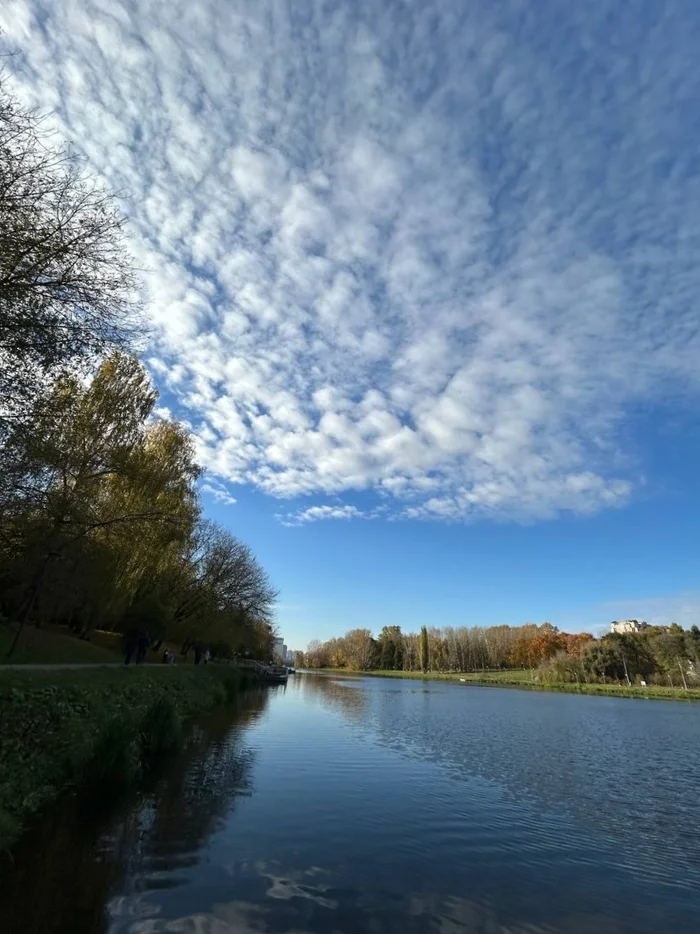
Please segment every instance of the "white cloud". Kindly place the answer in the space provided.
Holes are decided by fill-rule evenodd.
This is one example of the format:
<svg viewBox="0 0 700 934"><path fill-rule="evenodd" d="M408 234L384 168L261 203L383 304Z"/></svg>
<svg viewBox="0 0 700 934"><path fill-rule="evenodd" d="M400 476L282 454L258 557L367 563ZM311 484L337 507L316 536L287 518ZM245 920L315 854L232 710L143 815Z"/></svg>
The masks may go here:
<svg viewBox="0 0 700 934"><path fill-rule="evenodd" d="M228 491L224 486L215 482L201 483L201 489L203 492L208 494L217 501L225 505L235 505L237 501Z"/></svg>
<svg viewBox="0 0 700 934"><path fill-rule="evenodd" d="M277 517L282 524L289 527L326 520L347 520L357 518L366 518L367 514L361 511L357 507L350 505L323 505L311 507L284 515L280 513Z"/></svg>
<svg viewBox="0 0 700 934"><path fill-rule="evenodd" d="M339 504L325 504L305 508L286 513L278 513L275 518L283 525L293 527L315 522L331 520L344 520L359 519L372 520L380 518L395 518L387 505L380 505L367 509L360 509L354 505L337 503Z"/></svg>
<svg viewBox="0 0 700 934"><path fill-rule="evenodd" d="M55 110L58 124L114 189L128 192L135 253L144 268L158 337L150 365L198 434L198 456L209 474L224 482L249 483L278 498L372 490L392 501L394 515L457 520L477 516L536 518L623 505L641 478L624 458L618 437L631 407L663 398L668 387L697 391L699 344L696 299L699 283L695 248L700 226L698 179L686 170L697 140L677 137L680 95L700 90L662 28L650 26L640 46L639 69L654 69L653 81L602 54L597 64L571 42L579 33L592 43L605 24L596 11L582 11L578 31L532 36L521 22L473 5L456 19L452 4L438 0L406 7L370 2L282 7L269 0L142 0L138 2L15 0L0 12L19 89L29 102ZM593 86L608 86L606 97L595 96ZM583 56L572 70L566 57Z"/></svg>

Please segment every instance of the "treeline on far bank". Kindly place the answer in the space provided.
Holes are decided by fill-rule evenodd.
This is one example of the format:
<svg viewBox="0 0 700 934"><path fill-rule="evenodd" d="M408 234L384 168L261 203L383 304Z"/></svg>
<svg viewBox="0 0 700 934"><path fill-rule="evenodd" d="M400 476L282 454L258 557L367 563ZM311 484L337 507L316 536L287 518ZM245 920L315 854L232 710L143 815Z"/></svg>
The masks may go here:
<svg viewBox="0 0 700 934"><path fill-rule="evenodd" d="M0 613L10 620L19 639L24 624L63 623L85 638L96 627L122 632L131 629L147 630L153 640L167 639L186 647L196 641L216 647L222 655L243 652L262 658L272 654L275 589L250 550L227 531L203 519L196 487L200 472L195 460L193 437L183 425L156 412L157 393L144 366L134 354L147 338L132 265L125 239L125 222L112 198L88 176L74 156L54 143L41 120L15 103L0 74Z"/></svg>
<svg viewBox="0 0 700 934"><path fill-rule="evenodd" d="M545 683L605 683L609 681L630 684L644 681L650 684L696 687L700 684L700 630L696 625L686 631L676 624L666 627L650 626L637 633L610 633L597 640L589 633L564 633L549 623L518 626L439 628L423 627L419 633L403 633L399 626L385 626L375 639L370 630L361 628L350 630L345 636L322 642L312 642L306 652L297 654L296 665L311 668L343 668L356 671L454 672L469 673L483 671L531 668L533 679Z"/></svg>

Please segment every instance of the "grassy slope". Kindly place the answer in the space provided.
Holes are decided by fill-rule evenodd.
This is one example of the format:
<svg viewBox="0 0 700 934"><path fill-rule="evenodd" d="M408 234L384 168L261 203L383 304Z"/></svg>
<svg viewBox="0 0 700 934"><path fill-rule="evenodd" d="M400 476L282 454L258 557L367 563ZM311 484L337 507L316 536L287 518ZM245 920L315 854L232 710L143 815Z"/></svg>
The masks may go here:
<svg viewBox="0 0 700 934"><path fill-rule="evenodd" d="M345 669L331 669L340 673L377 677L387 677L426 680L437 680L463 682L485 686L518 687L528 689L558 692L627 697L665 699L700 700L700 689L692 689L686 692L683 688L678 687L650 686L646 687L609 684L546 683L534 681L530 669L479 672L475 673L457 673L380 671L362 672Z"/></svg>
<svg viewBox="0 0 700 934"><path fill-rule="evenodd" d="M96 630L90 632L89 641L81 639L66 627L58 626L49 626L38 629L33 626L26 626L22 633L15 653L8 659L7 654L16 630L10 623L0 623L0 671L3 664L111 664L123 662L124 656L123 636L118 633ZM146 658L148 663L160 663L162 659L162 647L157 651L149 651ZM179 650L179 645L165 643L177 657Z"/></svg>
<svg viewBox="0 0 700 934"><path fill-rule="evenodd" d="M2 623L0 627L0 664L66 664L113 663L121 661L119 637L115 635L109 642L102 639L102 634L95 634L90 642L81 639L69 633L67 629L46 628L38 629L33 626L26 626L21 634L16 651L7 659L7 654L16 631L10 624ZM104 633L105 637L113 635Z"/></svg>
<svg viewBox="0 0 700 934"><path fill-rule="evenodd" d="M227 666L204 666L168 666L148 668L130 668L42 671L0 670L0 846L15 837L28 816L72 782L84 776L106 728L118 721L126 734L136 740L140 733L146 712L157 702L167 699L172 702L180 716L190 716L221 703L240 688L241 675Z"/></svg>

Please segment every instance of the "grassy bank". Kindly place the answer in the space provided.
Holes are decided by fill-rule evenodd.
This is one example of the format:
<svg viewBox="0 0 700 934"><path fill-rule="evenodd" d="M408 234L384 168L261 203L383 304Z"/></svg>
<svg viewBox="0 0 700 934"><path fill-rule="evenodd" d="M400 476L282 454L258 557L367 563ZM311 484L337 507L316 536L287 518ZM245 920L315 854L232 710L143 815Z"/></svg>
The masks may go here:
<svg viewBox="0 0 700 934"><path fill-rule="evenodd" d="M111 640L104 639L102 634L92 634L91 641L81 639L71 633L67 628L49 627L38 629L33 626L26 626L22 632L16 650L9 659L7 655L16 633L15 625L5 622L0 624L0 665L7 663L15 664L102 664L117 663L122 660L121 642L116 634L104 634L104 636L113 636Z"/></svg>
<svg viewBox="0 0 700 934"><path fill-rule="evenodd" d="M690 700L700 701L700 689L691 689L687 691L680 687L626 685L594 683L549 683L533 680L532 672L528 669L489 671L473 673L460 673L384 671L353 671L346 669L323 669L326 671L350 675L435 681L450 681L485 686L516 687L531 690L639 698Z"/></svg>
<svg viewBox="0 0 700 934"><path fill-rule="evenodd" d="M246 674L224 666L211 665L195 667L131 668L40 671L0 670L0 846L6 846L17 836L28 817L72 782L90 782L99 794L109 794L112 788L135 780L159 756L178 743L181 719L206 711L233 696L243 685Z"/></svg>
<svg viewBox="0 0 700 934"><path fill-rule="evenodd" d="M9 658L7 654L16 633L16 624L0 620L0 672L3 665L50 664L121 664L124 659L124 637L118 633L92 629L86 638L82 638L65 626L48 624L40 628L30 625L24 627L15 650ZM157 650L149 649L145 660L150 663L160 663L165 644L177 657L180 645L164 643ZM194 659L191 652L190 662Z"/></svg>

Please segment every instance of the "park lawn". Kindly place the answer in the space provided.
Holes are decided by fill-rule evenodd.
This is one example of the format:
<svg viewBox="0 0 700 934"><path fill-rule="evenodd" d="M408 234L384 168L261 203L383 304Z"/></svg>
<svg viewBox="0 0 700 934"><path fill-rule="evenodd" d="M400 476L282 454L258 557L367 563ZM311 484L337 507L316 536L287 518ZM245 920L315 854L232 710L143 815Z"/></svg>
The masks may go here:
<svg viewBox="0 0 700 934"><path fill-rule="evenodd" d="M24 626L16 650L8 659L7 654L14 638L16 631L14 624L0 622L0 666L7 664L109 664L121 661L122 655L119 635L105 633L100 635L114 637L110 639L98 639L96 634L91 634L91 641L83 640L72 634L67 628L51 627L38 629L31 625Z"/></svg>
<svg viewBox="0 0 700 934"><path fill-rule="evenodd" d="M490 670L475 672L442 672L432 671L426 672L414 671L377 670L357 672L346 669L324 669L330 671L335 671L339 673L356 674L372 677L382 677L401 678L421 680L440 680L486 684L490 683L514 685L520 685L533 682L533 675L531 669L495 670Z"/></svg>

